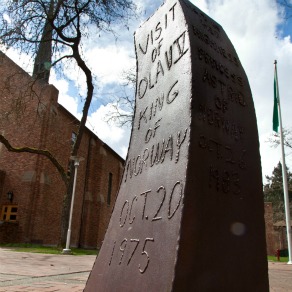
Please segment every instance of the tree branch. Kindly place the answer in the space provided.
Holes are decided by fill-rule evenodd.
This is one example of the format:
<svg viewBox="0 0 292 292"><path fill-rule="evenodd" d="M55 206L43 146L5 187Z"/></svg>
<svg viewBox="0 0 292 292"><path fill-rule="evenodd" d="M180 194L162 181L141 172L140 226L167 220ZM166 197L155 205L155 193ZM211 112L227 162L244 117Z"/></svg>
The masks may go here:
<svg viewBox="0 0 292 292"><path fill-rule="evenodd" d="M53 155L50 151L47 150L37 149L29 147L13 147L10 143L4 136L0 134L0 143L1 143L5 146L8 151L18 153L27 153L45 156L45 157L49 159L54 166L56 167L64 182L67 188L68 186L69 180L63 167Z"/></svg>

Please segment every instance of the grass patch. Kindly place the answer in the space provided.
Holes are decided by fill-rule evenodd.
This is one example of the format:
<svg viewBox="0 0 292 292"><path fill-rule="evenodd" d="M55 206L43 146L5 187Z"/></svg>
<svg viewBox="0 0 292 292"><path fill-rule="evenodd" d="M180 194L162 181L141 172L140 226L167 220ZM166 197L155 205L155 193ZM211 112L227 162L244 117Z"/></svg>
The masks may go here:
<svg viewBox="0 0 292 292"><path fill-rule="evenodd" d="M0 244L0 247L8 248L13 251L20 252L30 252L34 253L51 254L61 254L63 249L58 247L42 246L43 245L33 244ZM84 255L96 255L98 254L98 250L83 249L75 248L71 248L72 254L75 255L79 256Z"/></svg>
<svg viewBox="0 0 292 292"><path fill-rule="evenodd" d="M271 261L276 262L288 262L289 258L287 257L280 257L280 261L278 261L277 257L275 256L268 256L268 260Z"/></svg>

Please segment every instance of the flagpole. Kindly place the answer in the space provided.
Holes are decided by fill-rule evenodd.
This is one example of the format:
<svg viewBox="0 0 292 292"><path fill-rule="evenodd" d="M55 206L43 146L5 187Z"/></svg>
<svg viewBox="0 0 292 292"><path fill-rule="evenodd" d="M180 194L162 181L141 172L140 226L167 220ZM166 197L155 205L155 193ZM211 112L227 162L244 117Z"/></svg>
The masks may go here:
<svg viewBox="0 0 292 292"><path fill-rule="evenodd" d="M283 178L284 198L285 210L286 220L287 240L288 246L288 250L289 260L287 264L292 264L291 254L292 252L291 230L290 211L289 203L288 188L287 172L285 160L284 142L283 133L282 122L281 111L280 102L279 89L277 71L277 62L276 59L274 63L275 65L275 72L277 92L277 100L279 116L280 139L281 148L282 160L282 174Z"/></svg>

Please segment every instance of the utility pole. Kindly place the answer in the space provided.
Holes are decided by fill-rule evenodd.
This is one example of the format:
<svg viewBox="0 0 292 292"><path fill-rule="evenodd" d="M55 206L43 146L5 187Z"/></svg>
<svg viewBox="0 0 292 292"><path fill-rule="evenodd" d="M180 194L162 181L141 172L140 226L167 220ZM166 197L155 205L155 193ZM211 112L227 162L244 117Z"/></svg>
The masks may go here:
<svg viewBox="0 0 292 292"><path fill-rule="evenodd" d="M71 234L71 230L72 220L73 210L75 194L76 187L77 173L78 167L80 163L80 161L84 160L84 158L75 156L72 156L70 159L74 161L74 165L75 169L74 174L74 178L71 203L70 210L69 221L66 243L66 248L61 252L64 254L72 254L70 247Z"/></svg>

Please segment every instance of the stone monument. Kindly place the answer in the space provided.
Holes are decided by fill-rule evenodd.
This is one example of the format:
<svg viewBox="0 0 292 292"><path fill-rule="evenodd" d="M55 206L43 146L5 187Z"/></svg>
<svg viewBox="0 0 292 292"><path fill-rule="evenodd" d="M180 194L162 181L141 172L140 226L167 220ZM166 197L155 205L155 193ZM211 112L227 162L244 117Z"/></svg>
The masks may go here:
<svg viewBox="0 0 292 292"><path fill-rule="evenodd" d="M254 106L248 80L233 46L221 26L186 0L168 0L135 32L135 43L137 62L136 105L130 144L119 192L104 241L86 285L85 291L157 291L231 291L269 291L264 224L264 212L259 144Z"/></svg>

